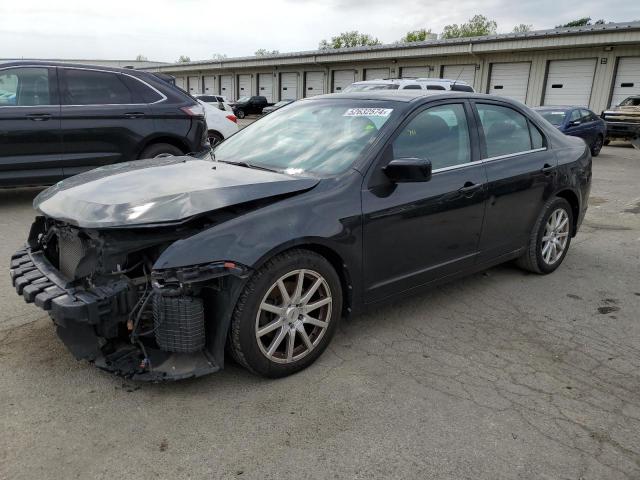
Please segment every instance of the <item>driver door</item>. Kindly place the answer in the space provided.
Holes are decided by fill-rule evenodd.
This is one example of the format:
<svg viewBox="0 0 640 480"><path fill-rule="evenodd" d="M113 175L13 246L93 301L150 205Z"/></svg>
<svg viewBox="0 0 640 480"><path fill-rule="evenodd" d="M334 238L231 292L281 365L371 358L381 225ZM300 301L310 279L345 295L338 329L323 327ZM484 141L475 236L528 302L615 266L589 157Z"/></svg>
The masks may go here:
<svg viewBox="0 0 640 480"><path fill-rule="evenodd" d="M477 257L487 195L487 180L484 166L479 160L478 142L470 109L467 103L462 101L437 104L413 114L395 134L365 184L362 194L364 221L364 301L368 303L438 280L474 266ZM432 163L432 177L429 181L414 183L391 183L384 175L382 168L394 158L428 158Z"/></svg>

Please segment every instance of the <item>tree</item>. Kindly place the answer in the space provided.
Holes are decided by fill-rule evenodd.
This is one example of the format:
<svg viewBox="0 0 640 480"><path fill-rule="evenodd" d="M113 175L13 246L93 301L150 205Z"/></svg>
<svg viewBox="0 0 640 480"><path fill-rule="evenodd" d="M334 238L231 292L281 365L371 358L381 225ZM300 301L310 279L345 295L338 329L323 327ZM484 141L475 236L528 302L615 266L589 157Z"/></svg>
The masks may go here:
<svg viewBox="0 0 640 480"><path fill-rule="evenodd" d="M272 51L262 48L257 50L254 53L255 56L261 56L276 55L280 53L278 50L270 50Z"/></svg>
<svg viewBox="0 0 640 480"><path fill-rule="evenodd" d="M565 24L559 25L558 24L555 28L579 27L584 26L606 24L605 20L600 19L592 23L591 21L591 17L584 17L569 22Z"/></svg>
<svg viewBox="0 0 640 480"><path fill-rule="evenodd" d="M513 29L513 33L526 33L531 31L533 26L530 24L518 24L520 25L516 25Z"/></svg>
<svg viewBox="0 0 640 480"><path fill-rule="evenodd" d="M145 56L141 54L138 54L135 60L138 61L148 61L148 58Z"/></svg>
<svg viewBox="0 0 640 480"><path fill-rule="evenodd" d="M178 63L186 63L191 61L190 57L185 55L181 55L178 60Z"/></svg>
<svg viewBox="0 0 640 480"><path fill-rule="evenodd" d="M437 38L437 34L432 33L430 29L429 30L425 29L417 29L419 30L410 31L406 33L404 37L399 42L406 43L417 42L429 40Z"/></svg>
<svg viewBox="0 0 640 480"><path fill-rule="evenodd" d="M330 41L322 40L319 45L319 49L323 50L330 49L336 49L363 46L378 45L381 43L378 39L368 34L357 32L359 31L351 31L347 32L344 32L337 36L332 37Z"/></svg>
<svg viewBox="0 0 640 480"><path fill-rule="evenodd" d="M227 57L227 55L225 54L215 53L213 54L212 55L212 60L217 61L221 61L226 59Z"/></svg>
<svg viewBox="0 0 640 480"><path fill-rule="evenodd" d="M496 34L497 28L497 23L483 15L476 15L461 25L455 24L445 26L441 37L445 39L450 38L470 37L491 35Z"/></svg>

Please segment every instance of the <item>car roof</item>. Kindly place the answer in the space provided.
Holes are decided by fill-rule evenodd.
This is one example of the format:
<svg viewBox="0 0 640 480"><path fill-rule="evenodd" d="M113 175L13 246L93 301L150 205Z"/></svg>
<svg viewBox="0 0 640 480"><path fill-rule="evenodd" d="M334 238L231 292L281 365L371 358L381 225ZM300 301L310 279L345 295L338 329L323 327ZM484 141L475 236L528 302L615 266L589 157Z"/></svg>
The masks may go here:
<svg viewBox="0 0 640 480"><path fill-rule="evenodd" d="M90 69L113 72L116 73L123 73L141 76L147 76L151 72L147 72L130 68L112 67L104 66L100 65L72 63L51 61L33 60L16 60L18 61L4 62L0 63L0 68L13 67L39 66L44 67L60 67L81 68Z"/></svg>
<svg viewBox="0 0 640 480"><path fill-rule="evenodd" d="M423 84L421 83L447 84L452 83L463 85L468 85L468 83L462 80L457 80L441 78L417 77L406 77L402 78L395 78L375 79L359 81L352 83L356 85L379 84L387 84L416 83Z"/></svg>
<svg viewBox="0 0 640 480"><path fill-rule="evenodd" d="M312 101L320 99L364 100L373 100L403 103L418 102L421 100L457 99L462 98L485 100L490 99L512 104L522 107L521 103L508 98L494 95L469 92L464 92L444 90L433 91L425 90L371 90L373 91L359 92L335 93L315 96L299 100L300 101Z"/></svg>

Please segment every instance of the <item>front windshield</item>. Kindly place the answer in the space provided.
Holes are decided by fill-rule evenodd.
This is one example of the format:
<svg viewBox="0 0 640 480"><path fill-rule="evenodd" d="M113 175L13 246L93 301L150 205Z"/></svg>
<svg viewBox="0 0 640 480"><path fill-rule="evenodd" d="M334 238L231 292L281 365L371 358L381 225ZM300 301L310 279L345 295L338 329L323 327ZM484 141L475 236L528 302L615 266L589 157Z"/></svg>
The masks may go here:
<svg viewBox="0 0 640 480"><path fill-rule="evenodd" d="M348 169L367 146L371 144L392 115L393 111L388 102L358 101L321 101L314 100L296 102L285 109L279 110L263 118L229 138L214 149L215 160L236 163L244 163L252 166L270 169L294 175L309 173L322 176L340 173Z"/></svg>
<svg viewBox="0 0 640 480"><path fill-rule="evenodd" d="M566 117L566 112L559 110L542 110L537 112L546 120L555 126L559 126L563 124Z"/></svg>
<svg viewBox="0 0 640 480"><path fill-rule="evenodd" d="M378 90L395 90L399 89L399 84L386 83L384 84L352 84L344 89L342 93L362 92Z"/></svg>
<svg viewBox="0 0 640 480"><path fill-rule="evenodd" d="M236 101L239 102L246 102L250 100L250 97L246 96L242 97L241 97Z"/></svg>
<svg viewBox="0 0 640 480"><path fill-rule="evenodd" d="M620 106L640 106L640 97L628 97L628 98L621 102Z"/></svg>

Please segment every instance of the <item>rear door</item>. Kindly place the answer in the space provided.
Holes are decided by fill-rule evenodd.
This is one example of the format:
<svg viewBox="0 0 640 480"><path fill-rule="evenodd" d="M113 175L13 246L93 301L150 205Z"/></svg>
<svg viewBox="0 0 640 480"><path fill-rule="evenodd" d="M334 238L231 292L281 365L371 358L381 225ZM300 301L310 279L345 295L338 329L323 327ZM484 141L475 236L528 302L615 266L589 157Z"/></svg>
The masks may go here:
<svg viewBox="0 0 640 480"><path fill-rule="evenodd" d="M65 177L103 165L136 159L139 147L143 140L154 132L154 125L148 105L134 94L127 85L122 74L105 71L80 68L65 67L59 68L62 104L61 109L61 127L63 147L63 172Z"/></svg>
<svg viewBox="0 0 640 480"><path fill-rule="evenodd" d="M479 129L482 155L488 178L488 200L482 236L480 244L481 260L491 261L514 252L526 244L533 225L554 185L557 165L554 153L546 148L546 141L538 128L521 112L509 104L503 104L497 101L474 101Z"/></svg>
<svg viewBox="0 0 640 480"><path fill-rule="evenodd" d="M56 69L39 66L31 67L13 67L0 70L0 186L13 186L55 183L62 178L62 168L60 163L62 152L60 133L60 108L57 88Z"/></svg>

